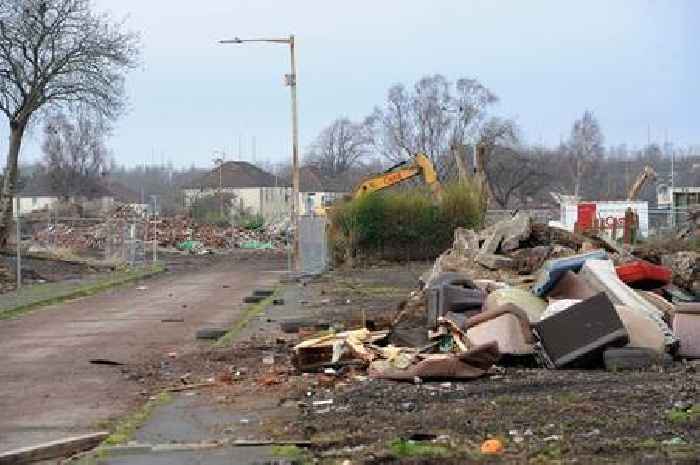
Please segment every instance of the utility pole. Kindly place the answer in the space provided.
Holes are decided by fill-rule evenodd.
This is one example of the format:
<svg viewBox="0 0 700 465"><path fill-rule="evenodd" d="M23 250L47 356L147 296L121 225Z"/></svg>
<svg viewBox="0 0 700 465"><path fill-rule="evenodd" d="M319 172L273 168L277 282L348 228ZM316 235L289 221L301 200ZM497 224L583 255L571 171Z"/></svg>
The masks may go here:
<svg viewBox="0 0 700 465"><path fill-rule="evenodd" d="M221 150L215 150L213 154L220 154L220 157L213 160L218 167L219 175L219 183L218 192L220 212L220 217L223 218L224 216L224 204L223 191L222 174L223 166L225 162L226 156L225 152Z"/></svg>
<svg viewBox="0 0 700 465"><path fill-rule="evenodd" d="M153 205L154 206L153 211L154 234L153 249L153 263L155 264L157 261L157 256L158 240L157 236L158 230L157 224L158 218L157 199L157 195L152 195Z"/></svg>
<svg viewBox="0 0 700 465"><path fill-rule="evenodd" d="M291 89L293 144L293 197L291 210L292 218L292 227L294 232L293 243L293 255L294 261L293 265L294 271L300 271L299 242L299 201L300 181L299 158L298 110L297 97L297 75L295 53L295 40L294 35L290 35L289 39L291 60L291 74L288 78L289 85Z"/></svg>
<svg viewBox="0 0 700 465"><path fill-rule="evenodd" d="M289 45L291 62L291 73L285 76L285 84L290 87L291 91L292 135L292 165L293 169L292 182L292 200L290 206L290 211L292 228L294 232L293 241L293 269L298 272L300 268L299 245L299 195L300 187L299 154L298 114L297 91L297 72L295 50L295 38L293 34L286 38L273 38L253 39L243 40L237 37L231 40L223 40L218 43L223 44L240 44L254 42L285 44Z"/></svg>

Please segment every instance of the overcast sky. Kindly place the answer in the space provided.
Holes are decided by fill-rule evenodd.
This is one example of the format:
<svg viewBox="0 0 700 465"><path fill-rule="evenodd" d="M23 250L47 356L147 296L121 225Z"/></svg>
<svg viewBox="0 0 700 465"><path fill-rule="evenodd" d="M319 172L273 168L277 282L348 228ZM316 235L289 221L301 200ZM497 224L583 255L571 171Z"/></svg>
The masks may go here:
<svg viewBox="0 0 700 465"><path fill-rule="evenodd" d="M126 18L128 27L142 32L143 66L127 78L131 111L117 123L110 145L118 162L130 165L171 160L175 166L210 165L214 149L225 150L230 158L252 159L252 137L256 137L257 159L279 161L290 158L290 111L289 88L283 86L282 75L288 72L289 54L284 45L217 45L218 39L296 35L298 46L298 80L302 147L309 145L322 127L340 115L360 120L385 99L387 89L396 82L411 84L425 74L442 73L452 81L460 77L476 77L502 99L494 112L518 120L527 142L554 144L567 135L574 119L590 108L600 120L608 145L626 143L631 146L645 145L650 124L652 140L663 141L665 130L677 145L699 144L700 76L700 2L689 0L566 1L558 0L435 0L276 1L268 0L96 0L96 7ZM23 154L23 162L38 157L39 130L35 128ZM0 148L7 150L7 132L4 126Z"/></svg>

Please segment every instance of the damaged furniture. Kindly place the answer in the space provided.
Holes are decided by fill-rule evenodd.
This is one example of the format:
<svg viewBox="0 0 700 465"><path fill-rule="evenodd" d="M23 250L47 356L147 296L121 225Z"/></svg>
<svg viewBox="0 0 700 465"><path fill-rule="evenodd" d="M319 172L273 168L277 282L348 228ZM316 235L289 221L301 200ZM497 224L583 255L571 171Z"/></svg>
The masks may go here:
<svg viewBox="0 0 700 465"><path fill-rule="evenodd" d="M499 351L502 355L517 356L530 355L534 353L533 344L534 340L527 314L515 305L510 303L490 311L481 313L465 321L464 326L467 340L474 345L482 345L492 342L497 342Z"/></svg>
<svg viewBox="0 0 700 465"><path fill-rule="evenodd" d="M532 286L532 292L537 296L542 297L555 287L560 278L568 271L578 272L587 260L596 259L607 259L607 252L601 249L582 254L572 256L563 258L548 260L539 272L536 283Z"/></svg>
<svg viewBox="0 0 700 465"><path fill-rule="evenodd" d="M485 292L478 288L471 280L455 274L451 273L446 277L439 276L436 284L426 290L427 325L429 329L437 329L438 319L450 312L455 313L465 314L466 317L471 316L481 311L485 296Z"/></svg>
<svg viewBox="0 0 700 465"><path fill-rule="evenodd" d="M664 335L666 346L673 346L677 340L664 320L662 314L644 298L618 278L613 263L608 260L601 260L593 259L585 262L579 275L587 281L590 286L599 291L604 293L617 305L623 305L634 311L640 312L645 316L655 322Z"/></svg>
<svg viewBox="0 0 700 465"><path fill-rule="evenodd" d="M369 368L370 377L378 379L407 380L412 381L416 378L423 380L438 380L447 379L468 380L478 378L487 374L489 369L499 360L500 354L496 342L475 347L465 352L454 354L418 354L413 357L408 364L399 366L388 359L378 360L372 363Z"/></svg>
<svg viewBox="0 0 700 465"><path fill-rule="evenodd" d="M673 333L679 340L679 346L678 355L687 358L700 358L700 304L678 304L673 315Z"/></svg>
<svg viewBox="0 0 700 465"><path fill-rule="evenodd" d="M604 350L609 347L622 347L629 342L628 334L610 299L604 293L600 293L595 296L572 306L550 317L546 318L533 326L539 340L538 348L538 355L542 358L544 365L550 368L558 368L584 365L601 358Z"/></svg>

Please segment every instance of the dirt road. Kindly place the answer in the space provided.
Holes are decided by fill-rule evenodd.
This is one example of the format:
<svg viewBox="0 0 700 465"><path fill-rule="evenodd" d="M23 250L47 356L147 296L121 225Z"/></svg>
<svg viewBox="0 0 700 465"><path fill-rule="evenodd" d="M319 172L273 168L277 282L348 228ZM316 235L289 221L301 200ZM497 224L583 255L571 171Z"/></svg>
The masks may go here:
<svg viewBox="0 0 700 465"><path fill-rule="evenodd" d="M195 346L194 334L199 327L229 325L239 317L243 297L255 287L269 286L277 282L284 261L271 258L248 260L233 257L229 260L217 260L200 270L186 268L169 275L147 281L143 290L138 284L96 296L62 304L26 315L19 320L0 322L0 451L5 451L82 432L93 431L102 422L123 414L143 401L143 385L122 372L120 367L90 364L90 359L106 359L131 364L167 357L168 352L183 353ZM167 319L185 322L162 322Z"/></svg>

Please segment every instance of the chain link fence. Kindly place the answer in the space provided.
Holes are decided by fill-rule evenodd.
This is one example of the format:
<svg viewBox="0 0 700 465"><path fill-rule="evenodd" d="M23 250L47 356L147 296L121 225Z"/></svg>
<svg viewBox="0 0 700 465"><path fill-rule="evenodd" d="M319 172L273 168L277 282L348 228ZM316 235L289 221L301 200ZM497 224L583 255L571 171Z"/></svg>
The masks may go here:
<svg viewBox="0 0 700 465"><path fill-rule="evenodd" d="M138 218L68 218L52 217L40 220L19 217L23 247L30 252L44 252L58 257L88 259L108 263L123 263L132 266L143 265L147 259L145 242L148 225L144 219Z"/></svg>

